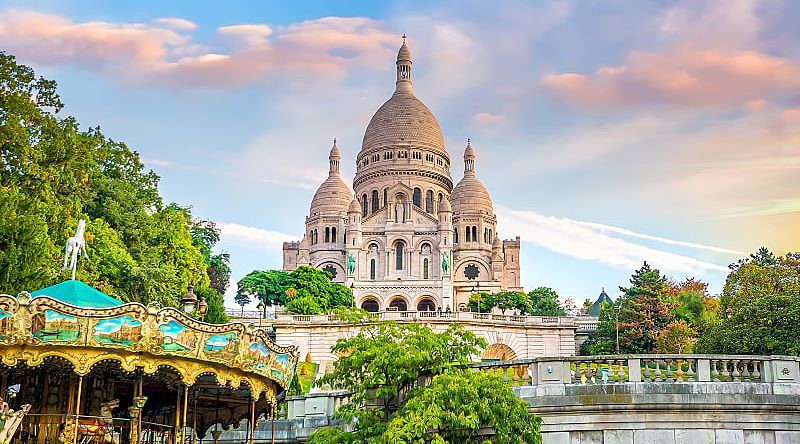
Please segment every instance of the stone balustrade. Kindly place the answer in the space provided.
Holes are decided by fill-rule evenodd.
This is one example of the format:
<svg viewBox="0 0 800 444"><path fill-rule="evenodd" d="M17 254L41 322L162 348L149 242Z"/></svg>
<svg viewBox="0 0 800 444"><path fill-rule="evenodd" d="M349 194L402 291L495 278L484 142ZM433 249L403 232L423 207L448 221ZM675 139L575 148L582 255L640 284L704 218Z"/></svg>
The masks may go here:
<svg viewBox="0 0 800 444"><path fill-rule="evenodd" d="M615 384L633 382L797 382L798 358L781 356L695 355L679 355L659 354L655 355L586 356L545 358L474 364L470 366L473 370L500 376L514 386L554 383L571 384Z"/></svg>
<svg viewBox="0 0 800 444"><path fill-rule="evenodd" d="M522 315L468 312L409 311L385 311L373 314L376 320L406 322L433 321L473 323L478 322L494 324L500 324L526 326L559 326L576 327L575 318L563 317L529 316ZM342 324L347 323L329 315L305 315L279 314L269 321L278 324Z"/></svg>

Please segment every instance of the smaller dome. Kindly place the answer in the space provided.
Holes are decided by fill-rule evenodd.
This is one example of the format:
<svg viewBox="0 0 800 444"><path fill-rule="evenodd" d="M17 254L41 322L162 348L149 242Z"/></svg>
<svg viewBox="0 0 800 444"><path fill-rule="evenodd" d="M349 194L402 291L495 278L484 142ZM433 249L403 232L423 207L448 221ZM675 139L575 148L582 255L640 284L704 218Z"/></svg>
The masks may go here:
<svg viewBox="0 0 800 444"><path fill-rule="evenodd" d="M323 213L346 213L353 196L348 186L342 181L339 171L339 165L341 157L340 152L335 139L329 155L329 162L330 166L328 178L323 182L317 190L312 200L310 210L311 215Z"/></svg>
<svg viewBox="0 0 800 444"><path fill-rule="evenodd" d="M500 236L495 236L493 243L493 248L502 248L502 242L499 237Z"/></svg>
<svg viewBox="0 0 800 444"><path fill-rule="evenodd" d="M361 209L360 204L355 195L350 203L348 211L350 213L360 213Z"/></svg>
<svg viewBox="0 0 800 444"><path fill-rule="evenodd" d="M493 208L491 198L488 192L484 186L477 178L475 174L475 152L469 140L464 154L465 168L464 177L454 188L450 197L452 204L453 211L458 213L473 212L493 214Z"/></svg>
<svg viewBox="0 0 800 444"><path fill-rule="evenodd" d="M452 208L448 198L443 198L439 205L439 212L452 212Z"/></svg>
<svg viewBox="0 0 800 444"><path fill-rule="evenodd" d="M412 60L410 51L404 40L404 41L398 52L397 58L397 62L406 61L411 62Z"/></svg>

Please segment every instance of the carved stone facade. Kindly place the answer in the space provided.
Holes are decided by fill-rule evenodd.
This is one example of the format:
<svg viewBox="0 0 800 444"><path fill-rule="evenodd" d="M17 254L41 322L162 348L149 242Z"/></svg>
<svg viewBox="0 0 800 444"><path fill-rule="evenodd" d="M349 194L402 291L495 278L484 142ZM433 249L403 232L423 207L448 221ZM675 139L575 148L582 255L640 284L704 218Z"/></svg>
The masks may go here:
<svg viewBox="0 0 800 444"><path fill-rule="evenodd" d="M358 305L370 311L398 310L403 311L459 310L465 308L470 294L480 291L520 290L520 239L502 240L497 236L497 221L490 196L475 174L476 154L469 140L464 153L464 178L454 186L450 171L450 160L439 125L432 113L412 92L411 55L405 41L399 50L396 65L396 88L392 97L379 108L369 123L356 162L357 168L352 192L342 180L339 171L341 156L335 140L329 156L329 176L318 189L312 201L303 240L283 244L283 269L289 271L303 265L308 265L331 272L334 281L343 283L352 289Z"/></svg>

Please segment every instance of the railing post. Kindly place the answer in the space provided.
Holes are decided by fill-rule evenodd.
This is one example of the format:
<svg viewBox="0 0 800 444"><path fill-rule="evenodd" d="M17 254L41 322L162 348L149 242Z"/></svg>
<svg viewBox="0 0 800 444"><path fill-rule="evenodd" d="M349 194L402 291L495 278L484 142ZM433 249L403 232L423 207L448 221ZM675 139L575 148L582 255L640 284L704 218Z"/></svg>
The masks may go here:
<svg viewBox="0 0 800 444"><path fill-rule="evenodd" d="M639 358L627 358L628 372L628 382L642 382L641 371L641 362Z"/></svg>
<svg viewBox="0 0 800 444"><path fill-rule="evenodd" d="M697 358L697 382L711 382L710 360L705 358Z"/></svg>

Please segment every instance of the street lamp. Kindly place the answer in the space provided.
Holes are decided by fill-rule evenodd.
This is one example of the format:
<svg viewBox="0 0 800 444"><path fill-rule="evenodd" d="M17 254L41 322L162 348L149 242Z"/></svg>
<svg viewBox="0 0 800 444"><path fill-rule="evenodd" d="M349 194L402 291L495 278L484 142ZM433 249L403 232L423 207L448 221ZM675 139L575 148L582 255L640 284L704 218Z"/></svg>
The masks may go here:
<svg viewBox="0 0 800 444"><path fill-rule="evenodd" d="M258 311L262 311L262 319L265 319L266 317L266 306L263 301L264 300L260 300L257 306Z"/></svg>
<svg viewBox="0 0 800 444"><path fill-rule="evenodd" d="M620 309L621 307L617 304L614 305L615 316L616 338L616 354L618 355L620 354L619 333L619 317Z"/></svg>
<svg viewBox="0 0 800 444"><path fill-rule="evenodd" d="M207 304L205 297L201 298L199 303L198 306L198 311L201 317L201 320L204 320L204 318L208 310L208 302Z"/></svg>
<svg viewBox="0 0 800 444"><path fill-rule="evenodd" d="M197 297L193 291L193 284L188 284L187 291L182 298L181 302L183 306L184 312L188 314L193 312L196 305L198 301Z"/></svg>

